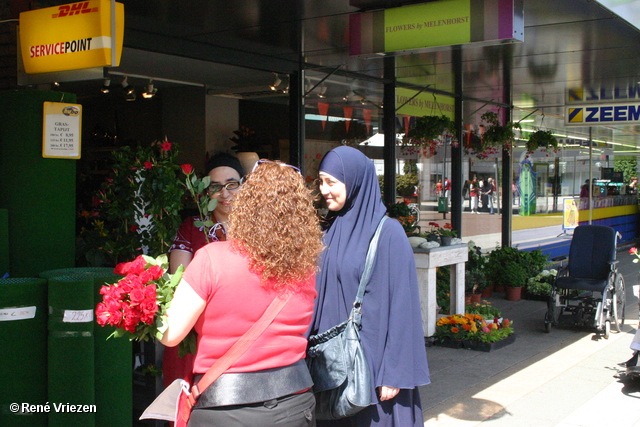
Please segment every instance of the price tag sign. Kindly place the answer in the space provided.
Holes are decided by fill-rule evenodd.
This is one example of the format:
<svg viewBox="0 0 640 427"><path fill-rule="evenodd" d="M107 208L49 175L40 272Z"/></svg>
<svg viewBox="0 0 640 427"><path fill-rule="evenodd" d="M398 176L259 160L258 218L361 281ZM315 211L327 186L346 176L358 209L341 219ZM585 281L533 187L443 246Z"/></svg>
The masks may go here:
<svg viewBox="0 0 640 427"><path fill-rule="evenodd" d="M93 310L64 310L63 319L63 323L78 323L93 322Z"/></svg>
<svg viewBox="0 0 640 427"><path fill-rule="evenodd" d="M31 319L35 317L36 313L36 306L31 306L30 307L8 308L0 308L0 321L13 321L18 320Z"/></svg>
<svg viewBox="0 0 640 427"><path fill-rule="evenodd" d="M82 106L78 104L74 104L51 102L44 102L43 139L43 157L48 158L56 158L79 159L81 151L81 126Z"/></svg>

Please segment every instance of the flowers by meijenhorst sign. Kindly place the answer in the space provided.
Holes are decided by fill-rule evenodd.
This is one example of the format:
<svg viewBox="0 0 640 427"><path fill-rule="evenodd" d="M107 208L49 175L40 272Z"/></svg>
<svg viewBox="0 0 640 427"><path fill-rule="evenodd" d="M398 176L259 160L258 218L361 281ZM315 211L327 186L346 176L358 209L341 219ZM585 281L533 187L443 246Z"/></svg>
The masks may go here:
<svg viewBox="0 0 640 427"><path fill-rule="evenodd" d="M112 17L111 1L107 0L92 0L24 12L20 13L20 48L25 70L29 74L119 65L123 42L124 28L124 4L115 3L115 16ZM114 46L116 51L114 56L113 50Z"/></svg>
<svg viewBox="0 0 640 427"><path fill-rule="evenodd" d="M448 0L412 5L369 12L355 13L350 15L350 55L367 55L406 51L410 53L422 49L470 43L495 44L507 41L523 41L524 37L523 4L520 0L485 1L481 0Z"/></svg>

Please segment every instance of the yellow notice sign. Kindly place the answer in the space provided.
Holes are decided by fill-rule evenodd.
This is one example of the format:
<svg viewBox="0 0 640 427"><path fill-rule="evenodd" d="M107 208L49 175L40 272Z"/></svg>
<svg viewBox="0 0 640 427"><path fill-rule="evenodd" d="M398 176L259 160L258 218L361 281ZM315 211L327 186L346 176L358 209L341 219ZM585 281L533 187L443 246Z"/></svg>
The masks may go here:
<svg viewBox="0 0 640 427"><path fill-rule="evenodd" d="M419 117L430 115L440 116L444 115L448 117L452 120L455 120L454 106L455 102L454 98L425 92L420 93L416 96L417 91L403 88L396 88L396 104L398 114Z"/></svg>
<svg viewBox="0 0 640 427"><path fill-rule="evenodd" d="M43 157L48 158L58 158L79 159L81 151L81 120L82 106L77 104L60 103L52 102L44 102L43 139Z"/></svg>
<svg viewBox="0 0 640 427"><path fill-rule="evenodd" d="M569 198L565 198L563 201L563 229L575 229L579 224L579 199Z"/></svg>
<svg viewBox="0 0 640 427"><path fill-rule="evenodd" d="M40 73L119 65L122 50L124 30L124 4L115 3L115 44L116 48L115 63L113 63L112 46L113 41L111 4L110 0L92 0L30 11L20 13L20 47L26 73Z"/></svg>
<svg viewBox="0 0 640 427"><path fill-rule="evenodd" d="M413 49L417 46L437 46L462 44L471 42L471 9L469 0L453 0L449 1L434 2L407 7L394 8L385 10L384 17L384 29L385 51L389 52Z"/></svg>

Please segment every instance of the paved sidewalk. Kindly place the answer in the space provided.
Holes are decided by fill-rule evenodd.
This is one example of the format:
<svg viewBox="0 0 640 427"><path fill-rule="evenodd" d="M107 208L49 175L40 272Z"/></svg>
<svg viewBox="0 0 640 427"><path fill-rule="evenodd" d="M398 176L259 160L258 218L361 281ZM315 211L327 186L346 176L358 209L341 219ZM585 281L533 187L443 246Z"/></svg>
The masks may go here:
<svg viewBox="0 0 640 427"><path fill-rule="evenodd" d="M515 302L506 301L502 293L495 293L488 301L502 309L503 316L513 321L517 338L513 344L489 353L432 346L427 349L432 379L432 383L421 388L425 426L451 427L474 426L484 423L490 426L525 426L600 427L607 426L626 427L640 427L640 380L627 378L620 364L631 357L629 346L638 324L638 290L636 286L640 264L634 264L625 247L618 252L619 266L627 286L626 322L621 333L612 333L608 340L596 335L592 329L555 328L549 333L544 333L543 320L546 309L546 302L526 300Z"/></svg>

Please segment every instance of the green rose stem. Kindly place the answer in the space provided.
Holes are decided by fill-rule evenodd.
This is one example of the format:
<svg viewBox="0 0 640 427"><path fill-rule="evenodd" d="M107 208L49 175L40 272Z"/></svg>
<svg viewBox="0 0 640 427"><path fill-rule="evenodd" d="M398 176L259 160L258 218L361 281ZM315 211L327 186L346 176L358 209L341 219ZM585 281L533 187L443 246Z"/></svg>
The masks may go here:
<svg viewBox="0 0 640 427"><path fill-rule="evenodd" d="M217 199L212 199L207 196L206 191L210 183L210 177L206 175L203 179L198 179L193 172L193 167L188 164L181 165L181 167L187 178L185 181L185 185L197 207L199 212L199 220L193 222L196 227L202 228L207 243L210 243L208 231L214 224L210 215L215 209L217 205Z"/></svg>

